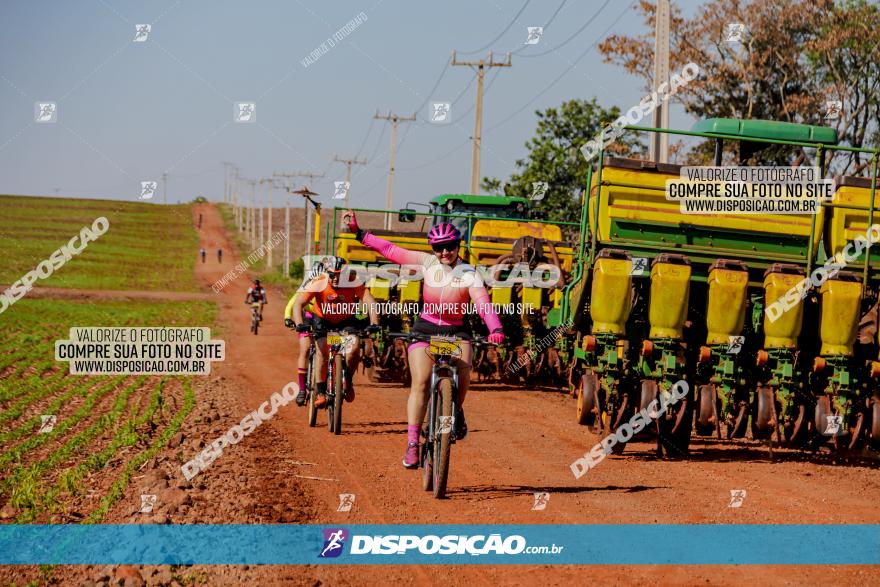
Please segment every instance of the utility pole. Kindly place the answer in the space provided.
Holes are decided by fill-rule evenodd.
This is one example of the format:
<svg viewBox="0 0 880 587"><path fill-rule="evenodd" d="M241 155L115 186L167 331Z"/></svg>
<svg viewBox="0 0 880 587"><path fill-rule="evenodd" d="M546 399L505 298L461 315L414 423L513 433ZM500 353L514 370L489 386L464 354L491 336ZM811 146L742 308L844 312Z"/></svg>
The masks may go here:
<svg viewBox="0 0 880 587"><path fill-rule="evenodd" d="M655 30L655 45L653 79L653 89L656 93L659 86L669 80L670 0L658 0L656 13ZM668 134L654 132L652 137L651 146L651 152L652 158L655 162L668 163L668 149L669 145ZM669 128L669 106L668 102L660 102L653 114L653 128Z"/></svg>
<svg viewBox="0 0 880 587"><path fill-rule="evenodd" d="M163 204L167 204L167 173L164 171L161 177L163 186Z"/></svg>
<svg viewBox="0 0 880 587"><path fill-rule="evenodd" d="M264 207L265 201L262 196L263 187L266 180L262 177L258 182L259 190L258 188L259 216L259 238L258 243L262 246L265 242L265 234L264 230L265 226L264 211Z"/></svg>
<svg viewBox="0 0 880 587"><path fill-rule="evenodd" d="M279 178L284 178L286 185L282 187L285 191L284 199L285 203L285 239L284 262L284 274L286 278L290 276L290 219L289 194L291 187L290 180L295 175L288 173L275 172L272 177Z"/></svg>
<svg viewBox="0 0 880 587"><path fill-rule="evenodd" d="M307 201L304 206L305 228L305 254L308 255L310 250L309 246L311 214ZM309 183L303 189L307 192L311 193L308 186L313 183L314 179L324 177L324 173L304 172L298 171L291 173L291 176L296 177L303 177L308 179Z"/></svg>
<svg viewBox="0 0 880 587"><path fill-rule="evenodd" d="M230 162L225 161L221 163L224 168L224 198L223 200L224 204L231 204L231 189L230 180L231 170L234 165Z"/></svg>
<svg viewBox="0 0 880 587"><path fill-rule="evenodd" d="M346 181L350 188L352 165L366 165L368 160L358 160L357 158L351 159L342 159L335 155L334 157L334 161L340 162L345 164L347 168ZM346 194L344 201L344 207L349 208L349 203L350 189L345 192Z"/></svg>
<svg viewBox="0 0 880 587"><path fill-rule="evenodd" d="M485 67L511 67L511 53L507 52L507 62L496 62L491 51L488 57L488 61L481 59L477 62L461 62L456 60L456 52L453 51L452 66L469 66L477 70L477 89L475 123L473 141L471 193L475 195L479 194L481 139L484 84Z"/></svg>
<svg viewBox="0 0 880 587"><path fill-rule="evenodd" d="M248 179L247 182L250 187L251 194L250 201L250 206L248 212L249 219L248 222L248 235L252 249L255 247L256 238L255 195L255 190L256 180Z"/></svg>
<svg viewBox="0 0 880 587"><path fill-rule="evenodd" d="M268 199L268 217L267 240L272 238L272 218L273 214L272 199L272 192L274 184L274 180L270 178L265 179L267 183ZM270 270L273 268L273 258L272 251L273 247L269 245L268 256L268 266Z"/></svg>
<svg viewBox="0 0 880 587"><path fill-rule="evenodd" d="M391 230L391 210L393 206L393 190L397 145L397 125L398 121L416 121L416 115L414 114L410 117L403 117L393 114L389 111L388 115L384 116L380 116L377 111L373 119L390 120L392 124L390 153L390 161L386 201L386 209L390 212L386 212L384 225L386 230Z"/></svg>
<svg viewBox="0 0 880 587"><path fill-rule="evenodd" d="M234 209L234 216L239 232L241 231L241 224L240 205L238 183L238 168L233 166L231 182L231 192L230 194Z"/></svg>

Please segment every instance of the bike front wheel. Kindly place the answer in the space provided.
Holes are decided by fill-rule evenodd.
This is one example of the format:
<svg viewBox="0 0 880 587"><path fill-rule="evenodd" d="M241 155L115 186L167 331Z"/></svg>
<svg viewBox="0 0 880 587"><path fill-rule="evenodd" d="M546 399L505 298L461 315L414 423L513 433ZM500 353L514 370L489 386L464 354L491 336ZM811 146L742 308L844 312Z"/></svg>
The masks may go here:
<svg viewBox="0 0 880 587"><path fill-rule="evenodd" d="M333 375L333 395L332 402L328 403L329 408L328 419L331 424L330 431L337 435L341 435L342 423L342 411L344 390L343 357L339 352L334 356Z"/></svg>
<svg viewBox="0 0 880 587"><path fill-rule="evenodd" d="M444 378L439 381L436 399L438 403L435 414L436 420L434 424L435 434L433 445L433 496L439 500L445 497L448 477L452 438L454 431L454 389L452 379Z"/></svg>

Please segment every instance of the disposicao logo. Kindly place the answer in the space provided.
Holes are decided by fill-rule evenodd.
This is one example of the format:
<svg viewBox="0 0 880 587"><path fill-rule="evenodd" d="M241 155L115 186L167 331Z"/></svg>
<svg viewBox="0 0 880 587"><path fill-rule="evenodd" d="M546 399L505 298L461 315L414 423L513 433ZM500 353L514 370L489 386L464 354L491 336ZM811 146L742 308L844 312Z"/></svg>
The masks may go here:
<svg viewBox="0 0 880 587"><path fill-rule="evenodd" d="M324 537L324 544L321 552L318 558L334 558L340 556L344 549L344 545L349 536L348 530L340 528L322 529Z"/></svg>

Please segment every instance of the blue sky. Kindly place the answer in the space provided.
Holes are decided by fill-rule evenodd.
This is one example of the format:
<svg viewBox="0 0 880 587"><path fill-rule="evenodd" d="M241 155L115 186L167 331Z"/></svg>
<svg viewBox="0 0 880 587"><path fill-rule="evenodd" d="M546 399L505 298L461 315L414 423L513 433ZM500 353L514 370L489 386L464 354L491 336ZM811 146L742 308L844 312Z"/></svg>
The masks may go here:
<svg viewBox="0 0 880 587"><path fill-rule="evenodd" d="M224 174L220 161L233 161L248 178L270 177L276 171L313 171L327 174L311 186L330 202L333 181L344 179L344 165L332 162L333 156L368 158L369 165L355 167L351 190L352 203L359 207L384 207L391 125L371 119L376 111L411 115L418 107L416 123L400 123L394 205L426 200L436 194L469 191L475 86L471 68L446 66L454 48L461 59L476 60L492 49L499 56L513 49L512 67L487 71L481 175L508 178L536 126L535 110L558 105L566 99L595 97L605 106L633 107L644 94L643 81L603 62L592 45L611 33L640 34L645 28L632 3L622 0L567 0L536 46L524 46L528 26L545 26L562 0L448 0L442 3L383 0L318 2L314 1L103 0L45 1L6 0L0 7L4 31L0 42L0 193L137 200L140 183L168 173L169 201L188 200L198 195L221 200ZM307 67L300 62L362 11L367 19ZM427 124L430 101L454 101L448 125ZM57 123L41 124L34 122L34 102L57 102ZM233 123L235 101L256 103L256 123ZM136 24L152 25L146 42L133 42ZM671 125L691 125L679 107L673 106ZM700 1L677 1L687 15L696 11Z"/></svg>

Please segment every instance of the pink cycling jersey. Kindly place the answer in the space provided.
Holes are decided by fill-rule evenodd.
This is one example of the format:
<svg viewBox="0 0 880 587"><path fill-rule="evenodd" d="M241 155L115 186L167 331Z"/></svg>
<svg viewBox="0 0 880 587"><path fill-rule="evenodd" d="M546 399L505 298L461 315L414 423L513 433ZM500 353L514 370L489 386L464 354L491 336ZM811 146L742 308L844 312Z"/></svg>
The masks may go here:
<svg viewBox="0 0 880 587"><path fill-rule="evenodd" d="M436 256L430 253L406 250L370 233L365 233L362 243L378 252L391 261L400 265L421 265L424 283L422 291L423 303L422 318L434 324L442 326L459 326L463 324L463 316L471 302L487 326L490 333L501 328L501 323L489 300L489 296L479 275L472 266L459 261L455 266L443 265Z"/></svg>

